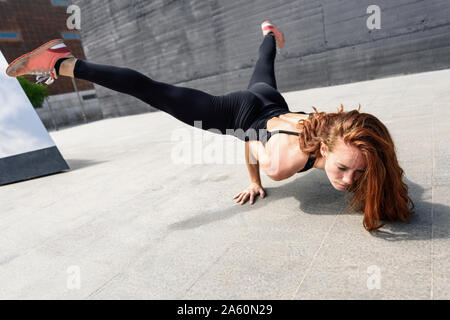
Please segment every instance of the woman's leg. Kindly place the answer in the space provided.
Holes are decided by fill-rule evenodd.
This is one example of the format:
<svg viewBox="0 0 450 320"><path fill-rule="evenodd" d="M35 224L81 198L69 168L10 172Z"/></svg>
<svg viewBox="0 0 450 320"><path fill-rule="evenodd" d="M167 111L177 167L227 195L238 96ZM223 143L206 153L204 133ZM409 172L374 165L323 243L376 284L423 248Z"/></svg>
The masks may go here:
<svg viewBox="0 0 450 320"><path fill-rule="evenodd" d="M133 69L96 64L82 60L70 59L62 62L59 71L60 75L73 77L89 81L122 93L131 95L173 116L179 120L189 125L193 126L196 121L202 121L202 129L219 129L224 135L227 129L233 128L232 121L239 105L239 101L234 100L234 103L226 103L230 100L223 96L213 96L198 90L187 88L178 87L160 82L155 81Z"/></svg>
<svg viewBox="0 0 450 320"><path fill-rule="evenodd" d="M259 58L257 62L251 79L248 88L249 88L254 84L258 82L263 82L269 85L275 89L277 89L274 67L275 60L276 54L276 44L275 37L272 33L268 33L264 38L263 42L260 47L259 52Z"/></svg>

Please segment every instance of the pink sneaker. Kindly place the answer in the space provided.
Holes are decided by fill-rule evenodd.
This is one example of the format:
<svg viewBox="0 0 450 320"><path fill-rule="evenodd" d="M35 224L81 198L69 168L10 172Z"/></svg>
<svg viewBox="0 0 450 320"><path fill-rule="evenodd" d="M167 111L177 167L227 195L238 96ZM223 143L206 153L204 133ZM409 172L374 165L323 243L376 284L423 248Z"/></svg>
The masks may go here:
<svg viewBox="0 0 450 320"><path fill-rule="evenodd" d="M262 31L264 36L271 32L274 34L276 41L277 47L281 49L284 45L285 41L283 32L276 27L270 20L265 20L261 25Z"/></svg>
<svg viewBox="0 0 450 320"><path fill-rule="evenodd" d="M18 58L11 63L6 70L6 74L12 77L16 77L24 75L36 75L39 83L44 81L48 85L52 84L58 78L54 67L57 61L62 58L73 58L73 55L65 44L64 44L62 39L58 39L47 42L33 51L26 54Z"/></svg>

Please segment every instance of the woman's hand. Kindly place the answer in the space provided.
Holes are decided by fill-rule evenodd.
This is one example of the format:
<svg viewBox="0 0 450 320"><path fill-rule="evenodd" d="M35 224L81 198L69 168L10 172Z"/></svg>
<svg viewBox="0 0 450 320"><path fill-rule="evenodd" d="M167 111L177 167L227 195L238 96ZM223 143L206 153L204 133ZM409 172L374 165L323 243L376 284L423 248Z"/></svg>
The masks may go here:
<svg viewBox="0 0 450 320"><path fill-rule="evenodd" d="M233 200L236 199L236 202L241 204L242 205L246 203L249 198L250 198L250 203L252 206L255 200L255 199L258 195L262 198L264 198L265 194L265 192L261 185L257 183L251 183L251 185L241 192L234 197Z"/></svg>

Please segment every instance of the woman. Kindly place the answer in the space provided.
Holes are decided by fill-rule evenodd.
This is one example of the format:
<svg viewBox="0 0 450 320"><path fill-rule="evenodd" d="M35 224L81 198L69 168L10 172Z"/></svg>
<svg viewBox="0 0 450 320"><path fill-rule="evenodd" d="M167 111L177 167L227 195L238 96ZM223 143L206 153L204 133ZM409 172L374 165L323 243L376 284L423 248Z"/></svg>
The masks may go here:
<svg viewBox="0 0 450 320"><path fill-rule="evenodd" d="M259 58L247 90L234 92L221 96L214 96L198 90L178 87L155 81L134 70L96 64L76 59L61 40L54 40L15 60L5 72L12 77L28 74L38 75L38 82L46 81L49 85L61 75L90 81L116 91L131 95L171 115L189 125L194 126L194 121L202 121L202 130L217 129L222 134L231 134L245 142L245 154L251 182L250 186L234 197L237 203L244 204L249 200L252 205L258 195L263 198L265 194L260 177L260 168L272 179L278 181L288 178L298 172L304 172L312 168L324 170L334 188L351 192L354 196L350 203L353 208L364 212L363 226L368 230L378 229L382 219L407 221L407 217L413 213L414 204L408 196L408 187L402 180L403 172L397 161L393 142L386 127L375 117L355 110L345 113L342 108L336 113L320 113L314 108L315 112L308 115L303 112L291 112L277 88L274 69L276 46L282 48L284 44L284 34L269 20L262 23L264 39L259 51Z"/></svg>

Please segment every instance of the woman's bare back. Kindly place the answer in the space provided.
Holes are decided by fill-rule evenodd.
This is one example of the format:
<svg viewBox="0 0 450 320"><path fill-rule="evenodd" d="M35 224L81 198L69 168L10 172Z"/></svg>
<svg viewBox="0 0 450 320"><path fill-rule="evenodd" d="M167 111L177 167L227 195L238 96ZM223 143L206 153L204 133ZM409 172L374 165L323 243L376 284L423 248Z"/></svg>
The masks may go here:
<svg viewBox="0 0 450 320"><path fill-rule="evenodd" d="M310 116L306 114L288 113L287 114L283 114L277 117L272 118L268 120L267 125L267 130L269 131L280 130L284 130L296 132L300 132L297 128L297 124L299 120L304 119L306 119Z"/></svg>

